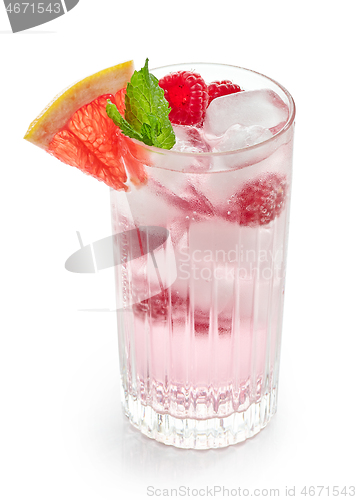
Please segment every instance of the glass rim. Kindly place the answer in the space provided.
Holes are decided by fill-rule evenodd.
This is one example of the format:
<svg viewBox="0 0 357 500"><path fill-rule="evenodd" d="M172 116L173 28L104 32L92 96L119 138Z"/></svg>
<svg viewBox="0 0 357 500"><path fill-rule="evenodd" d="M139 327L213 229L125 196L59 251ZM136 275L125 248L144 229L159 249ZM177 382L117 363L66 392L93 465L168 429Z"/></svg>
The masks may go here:
<svg viewBox="0 0 357 500"><path fill-rule="evenodd" d="M228 67L237 69L252 73L268 80L277 86L284 93L288 100L289 108L289 117L283 128L271 137L257 144L233 150L212 152L195 152L177 151L170 149L165 149L147 145L135 139L130 139L141 147L154 153L172 155L178 157L198 157L202 158L207 157L217 157L237 154L261 148L265 145L274 142L277 138L281 136L291 128L294 123L296 112L296 106L293 98L286 88L278 82L262 73L246 68L234 65L221 63L192 62L190 63L177 63L153 68L149 70L152 72L166 68L173 68L180 66L203 66L201 65Z"/></svg>

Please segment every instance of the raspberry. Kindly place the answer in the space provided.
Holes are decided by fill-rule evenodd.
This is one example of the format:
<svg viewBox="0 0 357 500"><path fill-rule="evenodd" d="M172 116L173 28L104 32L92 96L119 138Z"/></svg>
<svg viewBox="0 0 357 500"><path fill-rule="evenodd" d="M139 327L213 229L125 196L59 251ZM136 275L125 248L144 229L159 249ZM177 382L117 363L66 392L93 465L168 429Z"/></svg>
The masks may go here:
<svg viewBox="0 0 357 500"><path fill-rule="evenodd" d="M209 101L209 105L213 99L226 95L243 91L238 85L233 83L229 80L224 80L220 81L214 81L208 85Z"/></svg>
<svg viewBox="0 0 357 500"><path fill-rule="evenodd" d="M177 292L171 292L171 298L169 292L167 289L162 292L150 298L135 304L133 308L135 314L144 320L147 314L155 321L167 321L169 314L169 307L171 310L171 317L173 321L181 317L184 317L187 307L187 300L179 296Z"/></svg>
<svg viewBox="0 0 357 500"><path fill-rule="evenodd" d="M232 196L229 202L229 208L224 215L227 220L233 220L244 226L255 226L268 224L273 220L280 215L284 207L287 190L287 184L285 176L275 173L269 173L263 177L247 182L239 192Z"/></svg>
<svg viewBox="0 0 357 500"><path fill-rule="evenodd" d="M189 313L189 297L182 298L177 292L171 291L171 299L168 289L150 298L137 303L133 306L134 314L143 321L149 317L152 321L165 323L170 319L173 326L182 327L187 320ZM196 336L208 336L210 329L210 316L209 311L203 311L196 307L194 313L193 323L194 325L194 331ZM232 320L231 316L218 314L218 335L230 335Z"/></svg>
<svg viewBox="0 0 357 500"><path fill-rule="evenodd" d="M203 120L208 103L208 92L207 85L199 74L188 71L180 71L169 74L159 80L159 86L165 91L165 97L168 102L171 109L169 116L171 123L185 125L202 125Z"/></svg>

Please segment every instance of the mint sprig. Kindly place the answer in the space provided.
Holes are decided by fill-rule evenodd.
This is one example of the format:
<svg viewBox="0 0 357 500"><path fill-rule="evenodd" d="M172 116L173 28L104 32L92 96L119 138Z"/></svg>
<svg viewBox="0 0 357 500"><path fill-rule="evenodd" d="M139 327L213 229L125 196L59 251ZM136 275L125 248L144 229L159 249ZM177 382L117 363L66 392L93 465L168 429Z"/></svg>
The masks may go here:
<svg viewBox="0 0 357 500"><path fill-rule="evenodd" d="M144 67L139 71L135 71L130 81L127 86L125 98L125 119L119 112L115 104L108 100L106 111L108 115L116 125L120 127L122 132L129 137L136 139L150 146L154 146L165 149L171 149L175 143L175 135L170 121L168 117L170 110L169 105L164 96L164 90L159 86L157 78L148 71L148 60L147 58Z"/></svg>

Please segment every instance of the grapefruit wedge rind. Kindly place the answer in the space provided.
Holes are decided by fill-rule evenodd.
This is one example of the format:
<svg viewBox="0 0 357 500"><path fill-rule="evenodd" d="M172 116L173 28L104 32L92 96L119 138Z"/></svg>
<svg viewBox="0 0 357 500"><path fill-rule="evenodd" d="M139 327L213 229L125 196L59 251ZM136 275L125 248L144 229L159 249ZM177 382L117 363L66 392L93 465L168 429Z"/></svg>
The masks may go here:
<svg viewBox="0 0 357 500"><path fill-rule="evenodd" d="M66 89L54 98L53 100L31 124L24 137L28 141L46 150L48 150L50 144L55 134L64 128L72 116L78 109L104 94L115 94L120 89L126 86L130 79L134 71L134 65L133 61L128 61L103 70L83 79Z"/></svg>

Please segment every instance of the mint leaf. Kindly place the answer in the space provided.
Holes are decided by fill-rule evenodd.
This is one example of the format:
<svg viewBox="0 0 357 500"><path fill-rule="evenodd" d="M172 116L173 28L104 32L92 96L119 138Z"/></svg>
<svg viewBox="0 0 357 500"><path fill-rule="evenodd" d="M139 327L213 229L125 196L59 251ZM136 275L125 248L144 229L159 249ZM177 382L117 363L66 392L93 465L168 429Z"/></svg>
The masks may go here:
<svg viewBox="0 0 357 500"><path fill-rule="evenodd" d="M148 114L148 117L150 124L144 123L143 124L141 128L141 133L143 137L143 142L147 143L148 145L151 141L151 144L155 144L157 141L157 137L161 135L162 128L160 123L157 117L151 114Z"/></svg>
<svg viewBox="0 0 357 500"><path fill-rule="evenodd" d="M125 135L143 142L150 146L154 146L166 149L171 149L175 143L175 135L170 121L168 117L170 110L168 103L164 96L164 90L159 87L157 78L148 72L148 59L146 59L145 66L139 71L135 71L130 81L127 86L125 100L125 119L121 116L115 105L108 100L107 110L107 114L122 131Z"/></svg>
<svg viewBox="0 0 357 500"><path fill-rule="evenodd" d="M131 126L122 116L119 112L116 105L114 104L108 98L106 109L107 114L113 121L117 126L121 128L122 132L126 135L137 140L142 141L142 135L134 130Z"/></svg>

